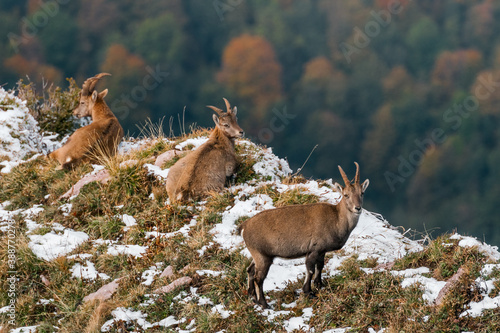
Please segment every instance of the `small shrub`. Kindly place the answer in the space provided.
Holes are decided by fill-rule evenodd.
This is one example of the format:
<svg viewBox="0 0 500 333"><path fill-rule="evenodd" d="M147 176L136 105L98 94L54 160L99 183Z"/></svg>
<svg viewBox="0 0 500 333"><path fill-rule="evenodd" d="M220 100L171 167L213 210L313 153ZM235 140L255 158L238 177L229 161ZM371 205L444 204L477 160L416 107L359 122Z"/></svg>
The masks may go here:
<svg viewBox="0 0 500 333"><path fill-rule="evenodd" d="M60 138L71 133L79 126L72 114L72 110L78 106L80 89L73 78L68 78L69 86L66 91L59 87L55 87L52 85L38 89L33 82L25 83L21 79L17 84L18 97L27 101L27 106L33 116L38 122L40 129L44 132L60 133Z"/></svg>

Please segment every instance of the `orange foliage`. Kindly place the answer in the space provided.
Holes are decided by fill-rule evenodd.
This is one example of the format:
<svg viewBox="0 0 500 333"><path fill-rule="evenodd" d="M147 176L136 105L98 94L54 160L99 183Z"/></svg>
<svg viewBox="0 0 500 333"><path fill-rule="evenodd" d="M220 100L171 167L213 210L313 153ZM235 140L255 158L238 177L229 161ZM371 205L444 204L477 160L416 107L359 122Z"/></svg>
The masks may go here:
<svg viewBox="0 0 500 333"><path fill-rule="evenodd" d="M499 91L498 82L500 82L500 70L487 70L481 72L478 74L474 83L472 86L471 93L476 97L479 102L479 113L486 115L500 115L500 95Z"/></svg>
<svg viewBox="0 0 500 333"><path fill-rule="evenodd" d="M316 57L305 64L305 68L303 76L303 80L316 80L321 81L330 79L334 75L334 70L332 66L330 61L325 57Z"/></svg>
<svg viewBox="0 0 500 333"><path fill-rule="evenodd" d="M4 62L4 66L10 69L16 73L21 77L27 76L31 78L31 80L38 80L42 78L46 81L55 83L59 84L62 80L62 74L56 67L49 65L40 64L35 60L29 60L19 54L18 54L6 59Z"/></svg>
<svg viewBox="0 0 500 333"><path fill-rule="evenodd" d="M386 104L381 106L373 116L373 127L367 132L366 139L363 144L363 154L362 154L367 170L368 171L379 170L382 168L387 167L387 162L397 139L397 133L395 124L391 112L392 105Z"/></svg>
<svg viewBox="0 0 500 333"><path fill-rule="evenodd" d="M256 107L258 114L258 118L263 119L267 107L280 99L282 95L281 76L281 66L276 59L275 51L270 43L262 37L245 34L231 40L224 50L222 61L222 68L217 76L218 80L241 97L248 100Z"/></svg>
<svg viewBox="0 0 500 333"><path fill-rule="evenodd" d="M132 70L141 71L145 68L145 64L144 60L140 57L130 53L125 47L119 44L115 44L110 46L107 52L105 60L101 66L101 70L105 72L114 73L126 73Z"/></svg>
<svg viewBox="0 0 500 333"><path fill-rule="evenodd" d="M494 32L494 13L495 9L493 4L491 0L488 0L476 5L470 9L467 16L467 20L465 26L465 32L469 37L472 40L478 39L483 42L487 43L489 39Z"/></svg>
<svg viewBox="0 0 500 333"><path fill-rule="evenodd" d="M400 97L404 94L409 93L413 90L413 83L411 77L403 66L396 66L390 72L387 77L383 78L382 82L385 94L393 99L398 96Z"/></svg>
<svg viewBox="0 0 500 333"><path fill-rule="evenodd" d="M475 50L469 49L468 50L446 51L440 54L435 63L432 75L432 80L433 84L440 85L449 93L453 92L457 86L468 84L473 76L481 66L482 58L481 53Z"/></svg>

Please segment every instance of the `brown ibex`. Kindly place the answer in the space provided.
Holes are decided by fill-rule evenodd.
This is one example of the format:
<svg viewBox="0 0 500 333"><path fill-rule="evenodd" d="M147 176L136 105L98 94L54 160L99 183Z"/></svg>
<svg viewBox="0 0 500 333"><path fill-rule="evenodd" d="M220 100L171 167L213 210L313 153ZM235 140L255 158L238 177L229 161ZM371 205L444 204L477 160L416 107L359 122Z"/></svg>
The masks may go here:
<svg viewBox="0 0 500 333"><path fill-rule="evenodd" d="M351 232L356 226L362 210L363 195L370 182L366 180L360 185L359 172L359 166L355 161L356 169L356 175L353 183L350 182L342 168L338 166L340 172L345 183L345 189L335 182L334 187L342 196L341 201L336 205L326 203L286 206L261 212L240 225L239 230L253 259L247 270L248 274L248 293L255 302L266 308L268 307L263 290L263 284L274 258L278 257L290 259L305 256L306 275L303 287L304 294L311 296L311 280L314 276L314 283L317 288L322 288L321 272L323 268L325 253L341 249L346 242Z"/></svg>
<svg viewBox="0 0 500 333"><path fill-rule="evenodd" d="M124 132L118 120L112 112L104 100L108 92L108 88L99 93L94 89L98 82L102 77L112 75L107 73L101 73L86 80L81 88L79 105L73 111L73 115L79 118L91 116L92 123L84 127L77 129L70 137L64 146L49 154L50 158L58 160L60 164L59 169L70 169L83 162L95 162L98 156L104 154L108 156L112 156L116 154L118 145L124 136Z"/></svg>
<svg viewBox="0 0 500 333"><path fill-rule="evenodd" d="M238 163L235 153L234 145L235 139L243 136L243 131L238 124L236 116L237 112L237 107L231 107L228 101L224 98L227 110L227 112L213 106L206 106L218 113L213 115L213 119L216 125L208 140L194 151L189 153L174 164L170 169L167 178L166 185L167 193L171 202L185 202L191 199L195 200L205 195L211 191L218 191L222 190L228 178L234 175Z"/></svg>

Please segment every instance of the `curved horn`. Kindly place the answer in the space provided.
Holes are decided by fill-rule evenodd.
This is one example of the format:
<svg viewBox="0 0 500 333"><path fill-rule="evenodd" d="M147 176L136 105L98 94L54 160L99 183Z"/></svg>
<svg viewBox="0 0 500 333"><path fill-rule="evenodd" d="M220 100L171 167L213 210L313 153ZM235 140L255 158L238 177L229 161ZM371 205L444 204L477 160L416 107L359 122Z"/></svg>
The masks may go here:
<svg viewBox="0 0 500 333"><path fill-rule="evenodd" d="M344 171L340 165L338 165L339 170L342 177L344 181L345 185L349 185L350 183L350 182Z"/></svg>
<svg viewBox="0 0 500 333"><path fill-rule="evenodd" d="M95 87L97 83L102 77L107 76L111 76L111 74L107 73L100 73L90 78L85 81L82 87L82 95L87 96L91 94L95 89Z"/></svg>
<svg viewBox="0 0 500 333"><path fill-rule="evenodd" d="M359 164L356 162L353 163L356 165L356 173L354 181L354 183L359 184L360 182L359 168Z"/></svg>
<svg viewBox="0 0 500 333"><path fill-rule="evenodd" d="M232 112L231 106L227 99L225 98L222 99L224 100L227 110L227 112L230 113Z"/></svg>
<svg viewBox="0 0 500 333"><path fill-rule="evenodd" d="M216 112L219 116L223 115L223 110L222 110L218 108L213 106L207 105L206 107L211 109Z"/></svg>

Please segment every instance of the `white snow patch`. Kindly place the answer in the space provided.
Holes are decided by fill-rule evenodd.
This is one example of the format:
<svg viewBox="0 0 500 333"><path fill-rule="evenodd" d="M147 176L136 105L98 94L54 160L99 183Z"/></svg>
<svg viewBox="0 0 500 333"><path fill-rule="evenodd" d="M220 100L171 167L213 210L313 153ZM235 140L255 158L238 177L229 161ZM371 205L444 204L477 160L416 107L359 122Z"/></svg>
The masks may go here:
<svg viewBox="0 0 500 333"><path fill-rule="evenodd" d="M430 273L430 269L427 267L421 267L413 269L408 269L401 271L391 271L391 274L395 276L400 276L406 278L414 276L423 274Z"/></svg>
<svg viewBox="0 0 500 333"><path fill-rule="evenodd" d="M494 270L498 271L499 269L500 271L500 264L485 264L480 273L483 276L487 276L493 273Z"/></svg>
<svg viewBox="0 0 500 333"><path fill-rule="evenodd" d="M110 246L109 246L107 250L107 254L116 256L117 255L130 255L135 257L136 259L142 257L145 253L147 249L147 246L133 245L122 245L114 244Z"/></svg>
<svg viewBox="0 0 500 333"><path fill-rule="evenodd" d="M67 217L71 211L72 207L72 205L71 203L67 203L60 206L59 209L63 214L63 216Z"/></svg>
<svg viewBox="0 0 500 333"><path fill-rule="evenodd" d="M357 225L352 232L348 240L342 249L349 254L358 254L358 260L364 260L371 257L377 259L379 263L385 263L394 261L402 257L411 252L415 252L423 250L422 245L415 241L408 239L397 230L391 227L389 223L379 215L371 213L363 209Z"/></svg>
<svg viewBox="0 0 500 333"><path fill-rule="evenodd" d="M186 225L176 231L168 233L161 233L157 231L147 232L145 232L146 239L147 238L170 238L178 234L181 234L187 237L189 233L190 228L196 225L197 223L197 217L199 216L193 216L193 217L189 224Z"/></svg>
<svg viewBox="0 0 500 333"><path fill-rule="evenodd" d="M460 317L466 316L468 315L473 317L477 317L481 315L484 310L490 309L494 309L500 307L500 296L495 296L497 297L492 298L487 295L482 295L484 296L483 300L482 300L478 302L472 302L469 304L470 308L461 314Z"/></svg>
<svg viewBox="0 0 500 333"><path fill-rule="evenodd" d="M152 164L144 164L144 167L148 169L148 173L149 175L153 175L158 178L158 179L163 180L167 179L168 174L170 169L162 169L158 166L156 166Z"/></svg>
<svg viewBox="0 0 500 333"><path fill-rule="evenodd" d="M496 270L500 269L500 264L486 264L480 272L481 276L476 279L476 285L480 287L482 297L484 298L478 302L470 302L469 305L470 308L462 313L461 312L461 317L465 316L469 316L476 317L481 316L483 311L488 309L492 309L500 307L500 295L492 298L488 295L495 287L494 283L498 280L494 278L488 280L484 279L491 274Z"/></svg>
<svg viewBox="0 0 500 333"><path fill-rule="evenodd" d="M159 269L164 264L162 263L156 263L155 266L150 267L142 273L141 277L143 281L142 284L147 286L151 285L154 280L155 276L159 275L163 272Z"/></svg>
<svg viewBox="0 0 500 333"><path fill-rule="evenodd" d="M270 177L274 181L280 181L281 178L287 176L292 173L292 171L287 161L278 157L272 153L272 148L266 148L268 149L263 149L258 152L256 157L258 161L252 167L255 172L265 177Z"/></svg>
<svg viewBox="0 0 500 333"><path fill-rule="evenodd" d="M264 282L263 288L265 292L275 290L281 290L285 288L289 282L295 282L305 276L305 258L293 259L288 259L275 258L275 259L269 270L269 272Z"/></svg>
<svg viewBox="0 0 500 333"><path fill-rule="evenodd" d="M21 327L14 329L10 330L10 332L8 333L36 333L37 329L37 327L40 325L36 325L34 326L29 326Z"/></svg>
<svg viewBox="0 0 500 333"><path fill-rule="evenodd" d="M235 249L242 244L242 238L238 235L233 235L236 229L235 222L241 217L246 216L251 217L261 211L274 208L272 199L268 195L262 194L258 194L246 200L242 201L236 197L234 206L222 213L222 223L216 224L214 228L210 231L214 236L214 240L220 244L223 249Z"/></svg>
<svg viewBox="0 0 500 333"><path fill-rule="evenodd" d="M226 310L223 304L219 304L215 306L211 309L212 313L218 313L221 315L222 319L226 319L227 318L232 314L234 314L234 311Z"/></svg>
<svg viewBox="0 0 500 333"><path fill-rule="evenodd" d="M110 331L113 326L115 322L122 321L128 324L130 324L134 322L144 330L157 326L165 327L169 327L186 321L186 319L176 320L174 316L170 316L158 322L150 323L146 320L148 314L145 314L140 311L134 311L130 309L120 307L114 310L113 310L111 314L113 318L104 323L104 324L101 328L101 332L106 332Z"/></svg>
<svg viewBox="0 0 500 333"><path fill-rule="evenodd" d="M41 299L35 304L40 305L47 305L54 302L54 299L50 298L52 299Z"/></svg>
<svg viewBox="0 0 500 333"><path fill-rule="evenodd" d="M199 147L207 141L208 141L208 137L197 137L199 138L194 138L188 139L183 142L180 143L175 146L175 149L182 150L183 150L183 148L189 145L193 145L193 150L197 149Z"/></svg>
<svg viewBox="0 0 500 333"><path fill-rule="evenodd" d="M0 156L6 157L7 160L0 162L0 172L5 173L10 172L13 166L17 165L27 155L31 153L37 153L41 152L41 147L42 137L39 132L38 123L29 112L26 102L17 97L13 92L7 92L0 86Z"/></svg>
<svg viewBox="0 0 500 333"><path fill-rule="evenodd" d="M287 332L291 332L295 330L299 330L308 331L310 328L308 324L305 323L309 321L313 314L313 310L311 306L310 308L305 308L301 311L303 311L303 315L300 317L293 317L289 319L284 321L284 326L287 331Z"/></svg>
<svg viewBox="0 0 500 333"><path fill-rule="evenodd" d="M71 273L74 278L78 278L88 280L94 280L98 277L104 280L110 279L110 278L107 274L103 273L98 273L96 269L94 264L88 260L87 260L85 266L80 264L81 263L76 263L70 270Z"/></svg>
<svg viewBox="0 0 500 333"><path fill-rule="evenodd" d="M29 247L37 257L49 261L55 259L60 256L65 255L77 248L80 245L88 240L89 236L83 232L65 228L62 234L57 233L52 230L52 231L44 235L27 235L30 238Z"/></svg>
<svg viewBox="0 0 500 333"><path fill-rule="evenodd" d="M491 259L495 261L500 260L500 253L497 246L492 246L481 242L474 237L462 236L456 233L449 238L451 239L459 240L458 245L462 247L477 247L478 251L486 255Z"/></svg>
<svg viewBox="0 0 500 333"><path fill-rule="evenodd" d="M402 281L401 286L405 288L418 283L423 292L422 298L430 303L434 302L442 288L446 285L446 281L439 281L433 278L430 278L419 275L414 275L416 276L406 278Z"/></svg>
<svg viewBox="0 0 500 333"><path fill-rule="evenodd" d="M225 276L223 272L210 270L197 270L196 273L201 276L207 275L208 276L215 276L213 277L221 276L221 278L224 278Z"/></svg>
<svg viewBox="0 0 500 333"><path fill-rule="evenodd" d="M68 256L67 255L67 259L87 259L92 257L93 256L92 254L82 253L80 254L76 254Z"/></svg>
<svg viewBox="0 0 500 333"><path fill-rule="evenodd" d="M137 221L136 220L133 216L125 214L119 216L120 218L127 227L129 227L137 225Z"/></svg>

